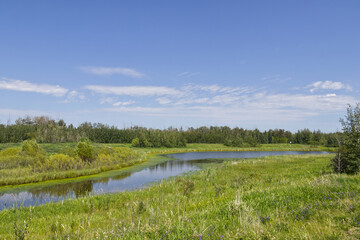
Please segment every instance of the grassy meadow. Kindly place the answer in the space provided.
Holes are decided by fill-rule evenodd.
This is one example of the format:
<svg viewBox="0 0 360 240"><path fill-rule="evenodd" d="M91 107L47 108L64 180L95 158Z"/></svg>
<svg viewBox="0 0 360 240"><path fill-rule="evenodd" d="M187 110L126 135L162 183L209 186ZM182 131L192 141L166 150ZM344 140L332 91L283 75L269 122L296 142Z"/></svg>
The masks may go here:
<svg viewBox="0 0 360 240"><path fill-rule="evenodd" d="M25 237L25 239L358 239L360 235L360 176L339 175L331 173L328 166L333 154L328 155L276 156L243 160L228 160L219 165L209 166L205 169L159 182L154 184L149 188L114 194L92 196L34 207L4 210L0 212L0 239L11 239Z"/></svg>

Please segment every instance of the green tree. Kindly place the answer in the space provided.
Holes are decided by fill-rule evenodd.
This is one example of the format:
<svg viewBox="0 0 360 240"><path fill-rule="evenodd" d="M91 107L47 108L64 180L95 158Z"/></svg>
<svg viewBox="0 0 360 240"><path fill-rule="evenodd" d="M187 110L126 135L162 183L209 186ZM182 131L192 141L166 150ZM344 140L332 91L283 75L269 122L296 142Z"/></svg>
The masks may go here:
<svg viewBox="0 0 360 240"><path fill-rule="evenodd" d="M344 137L343 143L339 142L339 149L336 157L332 159L332 166L334 171L338 173L344 173L353 174L359 172L360 168L360 102L353 108L350 104L347 109L347 113L344 119L339 119L343 127Z"/></svg>

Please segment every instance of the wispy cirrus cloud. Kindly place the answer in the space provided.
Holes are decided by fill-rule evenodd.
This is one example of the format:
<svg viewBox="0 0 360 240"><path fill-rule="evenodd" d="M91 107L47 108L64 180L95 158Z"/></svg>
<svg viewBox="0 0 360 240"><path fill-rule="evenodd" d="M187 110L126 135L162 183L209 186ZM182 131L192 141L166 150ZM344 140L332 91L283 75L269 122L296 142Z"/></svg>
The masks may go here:
<svg viewBox="0 0 360 240"><path fill-rule="evenodd" d="M145 76L146 75L136 70L131 68L115 67L103 67L85 66L81 66L83 67L79 67L79 69L85 72L97 75L110 75L119 74L135 78L141 78Z"/></svg>
<svg viewBox="0 0 360 240"><path fill-rule="evenodd" d="M287 123L286 121L302 121L317 117L335 115L346 109L347 104L353 104L358 101L354 96L346 95L338 95L334 93L315 94L299 92L300 93L281 93L268 92L262 87L258 89L244 86L222 86L217 84L209 85L201 85L189 84L182 86L174 87L156 86L106 86L96 85L86 86L86 89L106 97L103 103L107 103L111 106L100 109L100 111L122 113L130 114L129 116L159 117L162 119L180 118L189 119L193 119L197 121L213 121L223 124L237 124L246 120L250 125L255 122L279 125ZM146 101L138 99L143 96L147 96ZM116 98L121 98L120 102Z"/></svg>
<svg viewBox="0 0 360 240"><path fill-rule="evenodd" d="M64 96L68 91L68 89L61 87L58 85L39 84L33 83L27 81L12 79L7 78L3 77L0 81L0 89L16 91L27 92L31 92L45 94L52 95L58 97Z"/></svg>
<svg viewBox="0 0 360 240"><path fill-rule="evenodd" d="M306 88L310 88L310 92L312 92L312 93L318 90L339 90L343 89L348 90L352 90L351 86L348 85L341 82L323 81L318 81L308 85L307 86Z"/></svg>
<svg viewBox="0 0 360 240"><path fill-rule="evenodd" d="M185 71L187 72L183 72L176 75L177 78L186 77L190 77L195 76L200 74L200 72L189 72Z"/></svg>
<svg viewBox="0 0 360 240"><path fill-rule="evenodd" d="M121 101L113 103L113 106L116 106L114 107L119 106L125 106L130 105L135 103L136 102L131 100L129 101L125 101L121 102Z"/></svg>
<svg viewBox="0 0 360 240"><path fill-rule="evenodd" d="M166 87L162 86L114 86L94 85L89 85L84 87L86 89L96 93L107 94L117 95L138 96L162 96L167 95L178 96L182 95L182 92L173 88Z"/></svg>
<svg viewBox="0 0 360 240"><path fill-rule="evenodd" d="M63 102L62 100L61 103L68 103L79 102L83 102L87 99L85 95L82 93L75 90L73 90L67 93L66 98Z"/></svg>
<svg viewBox="0 0 360 240"><path fill-rule="evenodd" d="M252 91L254 90L248 87L235 87L225 86L221 86L217 84L207 85L194 85L190 84L181 88L181 90L188 92L198 92L198 91L214 93L227 93L238 94L247 93Z"/></svg>
<svg viewBox="0 0 360 240"><path fill-rule="evenodd" d="M273 120L277 122L290 120L298 121L303 120L309 117L319 116L325 114L329 114L336 113L343 110L348 103L355 103L356 99L349 96L323 95L312 95L298 94L294 95L288 94L275 94L257 93L244 96L234 101L232 99L224 101L229 103L220 107L215 100L203 99L196 99L190 103L197 103L191 106L187 105L185 98L183 104L169 104L158 107L152 106L148 107L142 106L135 106L131 107L123 106L112 108L104 108L103 111L110 112L129 113L143 116L172 117L186 117L206 119L219 119L230 122L234 122L243 120L254 121L266 121ZM166 99L162 99L166 102Z"/></svg>

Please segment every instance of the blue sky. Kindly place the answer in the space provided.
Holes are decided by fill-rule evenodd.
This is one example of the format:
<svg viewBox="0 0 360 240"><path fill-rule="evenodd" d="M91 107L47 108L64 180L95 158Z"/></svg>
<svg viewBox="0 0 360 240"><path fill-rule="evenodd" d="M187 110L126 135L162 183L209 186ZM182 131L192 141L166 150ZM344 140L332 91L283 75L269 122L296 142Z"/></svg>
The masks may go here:
<svg viewBox="0 0 360 240"><path fill-rule="evenodd" d="M45 115L77 125L85 121L97 122L124 127L136 125L156 128L222 125L264 130L278 128L294 131L305 128L322 130L326 132L341 130L339 119L345 115L347 104L359 103L360 77L360 0L334 1L330 0L318 1L156 1L18 1L0 1L0 123L14 122L18 117Z"/></svg>

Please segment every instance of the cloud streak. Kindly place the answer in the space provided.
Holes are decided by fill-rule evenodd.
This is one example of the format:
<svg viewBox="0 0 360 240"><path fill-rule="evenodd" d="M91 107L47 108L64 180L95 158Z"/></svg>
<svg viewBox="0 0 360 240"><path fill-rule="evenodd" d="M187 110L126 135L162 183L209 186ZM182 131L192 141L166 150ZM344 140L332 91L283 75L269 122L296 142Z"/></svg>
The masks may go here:
<svg viewBox="0 0 360 240"><path fill-rule="evenodd" d="M102 94L123 95L132 96L136 97L145 96L162 96L166 95L177 96L181 96L182 92L173 88L166 87L160 86L113 86L93 85L89 85L84 88L93 92Z"/></svg>
<svg viewBox="0 0 360 240"><path fill-rule="evenodd" d="M51 95L58 97L64 96L68 91L68 89L61 87L58 85L39 84L33 83L27 81L12 79L7 78L3 78L0 82L0 89L7 90L16 91L27 92L31 92L44 94Z"/></svg>
<svg viewBox="0 0 360 240"><path fill-rule="evenodd" d="M130 106L120 105L102 109L101 111L110 112L123 113L135 116L148 117L158 117L162 119L192 119L209 123L209 121L225 124L237 124L247 122L248 124L261 123L265 122L270 125L288 124L288 122L303 122L314 117L325 116L338 113L346 109L347 104L353 104L358 101L355 97L344 95L338 95L333 93L325 94L310 94L268 93L265 91L247 88L248 87L227 87L216 85L188 85L174 90L182 92L175 98L171 95L159 97L154 96L154 102L148 101L144 104Z"/></svg>
<svg viewBox="0 0 360 240"><path fill-rule="evenodd" d="M351 91L352 90L350 86L342 83L341 82L323 81L317 81L307 86L307 88L310 88L310 92L312 93L318 90L339 90L343 89Z"/></svg>
<svg viewBox="0 0 360 240"><path fill-rule="evenodd" d="M190 77L195 76L200 74L200 72L183 72L176 75L177 78L186 77Z"/></svg>
<svg viewBox="0 0 360 240"><path fill-rule="evenodd" d="M113 103L113 106L116 106L114 107L119 106L125 106L130 105L135 103L135 101L129 100L131 101L121 102L121 101Z"/></svg>
<svg viewBox="0 0 360 240"><path fill-rule="evenodd" d="M82 67L79 67L79 69L85 72L97 75L105 76L106 75L113 75L118 74L128 76L134 78L141 78L145 76L146 75L142 73L137 71L137 70L129 68L115 67L95 67L86 66Z"/></svg>

